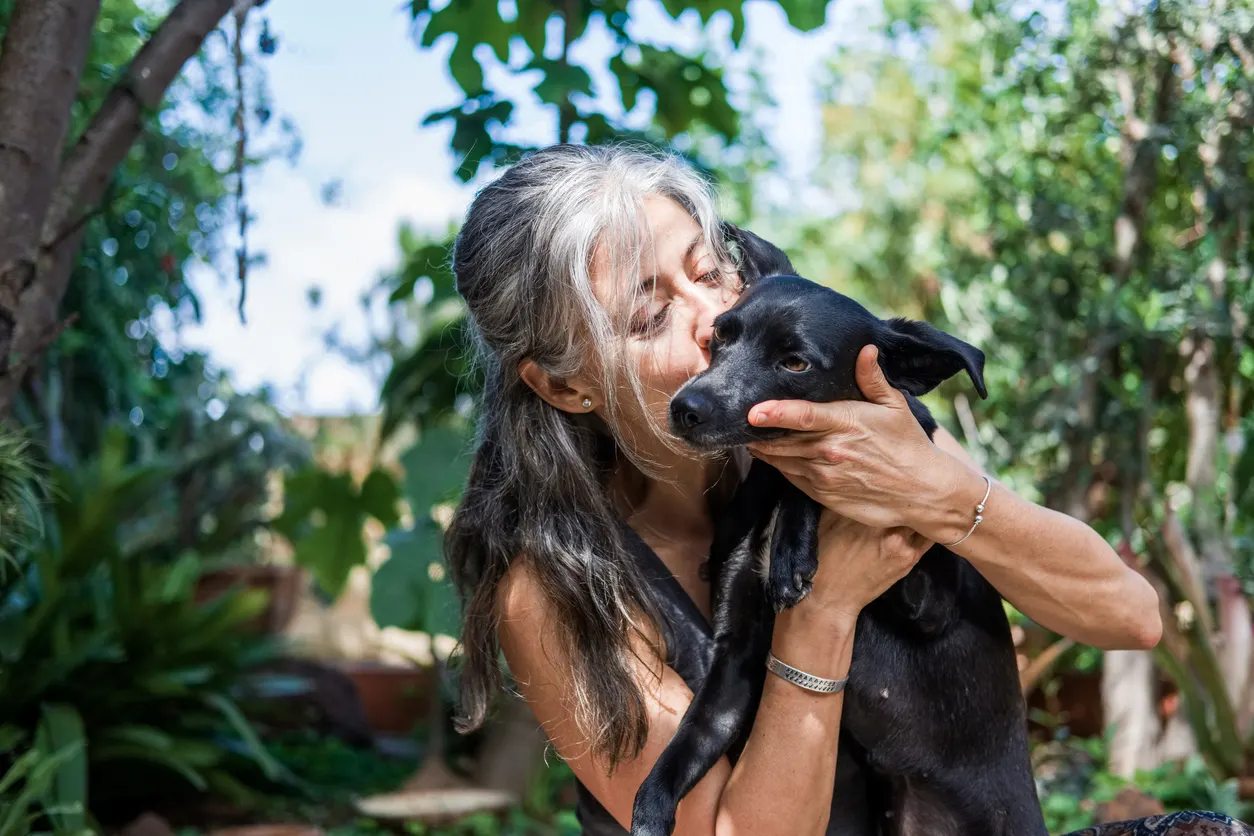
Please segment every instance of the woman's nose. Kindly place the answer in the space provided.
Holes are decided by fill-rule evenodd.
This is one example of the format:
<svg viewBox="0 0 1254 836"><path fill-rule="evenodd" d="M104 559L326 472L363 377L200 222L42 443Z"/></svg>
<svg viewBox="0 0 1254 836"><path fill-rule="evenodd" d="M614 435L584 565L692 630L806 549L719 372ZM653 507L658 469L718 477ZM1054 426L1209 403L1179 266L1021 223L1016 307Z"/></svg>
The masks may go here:
<svg viewBox="0 0 1254 836"><path fill-rule="evenodd" d="M703 288L701 292L697 293L693 302L696 319L696 328L695 337L699 346L704 350L708 348L714 329L714 320L731 307L735 299L735 295L723 287Z"/></svg>

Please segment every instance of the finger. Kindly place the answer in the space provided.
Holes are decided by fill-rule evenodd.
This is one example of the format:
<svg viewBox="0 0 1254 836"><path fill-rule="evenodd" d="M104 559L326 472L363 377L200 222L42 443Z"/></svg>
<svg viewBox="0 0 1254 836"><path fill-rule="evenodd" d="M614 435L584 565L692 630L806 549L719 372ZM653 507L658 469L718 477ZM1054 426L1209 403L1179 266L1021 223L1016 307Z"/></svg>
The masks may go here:
<svg viewBox="0 0 1254 836"><path fill-rule="evenodd" d="M798 476L804 474L806 468L803 462L794 456L773 454L761 452L752 452L753 456L788 476Z"/></svg>
<svg viewBox="0 0 1254 836"><path fill-rule="evenodd" d="M857 383L864 396L872 403L897 408L906 408L905 396L888 382L878 361L879 353L878 347L872 344L864 347L857 357L855 373Z"/></svg>
<svg viewBox="0 0 1254 836"><path fill-rule="evenodd" d="M827 432L852 429L852 425L847 404L840 402L822 404L797 400L768 401L754 406L749 415L749 421L753 426L772 427L811 432L823 431Z"/></svg>
<svg viewBox="0 0 1254 836"><path fill-rule="evenodd" d="M915 532L911 539L911 544L913 548L917 549L920 554L924 553L930 549L935 543L924 536Z"/></svg>
<svg viewBox="0 0 1254 836"><path fill-rule="evenodd" d="M755 442L747 446L751 454L762 454L776 456L798 458L822 458L827 445L823 442L827 434L817 433L804 433L798 432L779 439Z"/></svg>

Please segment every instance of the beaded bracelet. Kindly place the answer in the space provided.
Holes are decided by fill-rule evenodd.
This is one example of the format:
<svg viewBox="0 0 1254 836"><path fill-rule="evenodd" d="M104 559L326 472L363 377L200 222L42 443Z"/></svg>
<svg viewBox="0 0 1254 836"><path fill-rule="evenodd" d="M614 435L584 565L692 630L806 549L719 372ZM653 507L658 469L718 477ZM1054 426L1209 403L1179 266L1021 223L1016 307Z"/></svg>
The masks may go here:
<svg viewBox="0 0 1254 836"><path fill-rule="evenodd" d="M959 544L971 536L983 519L982 515L985 509L985 505L991 492L991 480L986 474L982 477L986 483L986 492L983 499L976 505L974 521L969 531L961 539L949 544L943 544L945 548L950 548Z"/></svg>

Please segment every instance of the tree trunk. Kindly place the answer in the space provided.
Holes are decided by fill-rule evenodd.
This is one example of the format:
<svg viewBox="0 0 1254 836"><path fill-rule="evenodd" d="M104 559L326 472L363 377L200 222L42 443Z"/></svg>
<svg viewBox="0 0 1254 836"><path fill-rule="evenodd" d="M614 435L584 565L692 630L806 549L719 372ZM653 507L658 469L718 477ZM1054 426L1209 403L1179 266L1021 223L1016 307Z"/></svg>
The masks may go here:
<svg viewBox="0 0 1254 836"><path fill-rule="evenodd" d="M159 106L170 84L237 0L181 0L135 57L124 78L115 86L69 154L40 222L39 251L35 262L33 278L17 300L15 324L10 335L0 331L0 358L16 355L19 361L8 367L0 366L0 417L9 413L30 357L44 349L56 332L60 305L65 293L83 232L79 219L100 201L113 174L142 130L142 112ZM248 8L256 4L254 0L238 0Z"/></svg>
<svg viewBox="0 0 1254 836"><path fill-rule="evenodd" d="M57 175L72 110L99 6L99 0L16 0L0 54L0 376L18 359L10 356L12 338L20 320L20 297L34 279L40 234Z"/></svg>
<svg viewBox="0 0 1254 836"><path fill-rule="evenodd" d="M1161 152L1161 140L1154 129L1166 122L1173 104L1175 53L1174 48L1159 59L1152 112L1148 122L1139 117L1133 80L1127 69L1116 69L1116 86L1122 100L1126 117L1122 130L1122 159L1124 167L1124 187L1120 211L1115 223L1115 252L1113 275L1120 281L1129 278L1144 248L1146 216L1157 182L1157 161ZM1114 774L1131 778L1137 769L1156 766L1161 732L1155 704L1154 662L1150 651L1115 651L1104 654L1102 681L1103 714L1110 736L1110 768Z"/></svg>

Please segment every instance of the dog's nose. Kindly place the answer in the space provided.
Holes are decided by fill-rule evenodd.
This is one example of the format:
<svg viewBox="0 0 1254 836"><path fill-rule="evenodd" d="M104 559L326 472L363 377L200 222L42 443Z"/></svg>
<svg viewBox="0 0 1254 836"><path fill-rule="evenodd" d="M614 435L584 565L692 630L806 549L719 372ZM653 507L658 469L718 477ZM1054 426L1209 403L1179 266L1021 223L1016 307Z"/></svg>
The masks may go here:
<svg viewBox="0 0 1254 836"><path fill-rule="evenodd" d="M712 405L706 397L697 392L689 392L681 394L673 399L670 407L672 420L677 427L686 430L691 429L709 420L712 410Z"/></svg>

